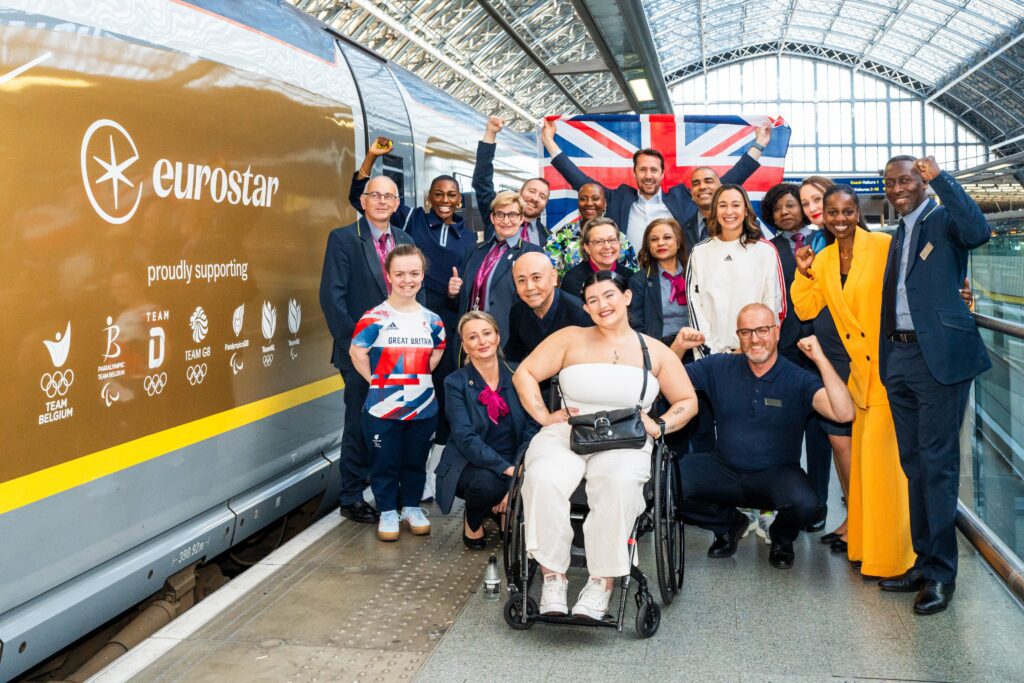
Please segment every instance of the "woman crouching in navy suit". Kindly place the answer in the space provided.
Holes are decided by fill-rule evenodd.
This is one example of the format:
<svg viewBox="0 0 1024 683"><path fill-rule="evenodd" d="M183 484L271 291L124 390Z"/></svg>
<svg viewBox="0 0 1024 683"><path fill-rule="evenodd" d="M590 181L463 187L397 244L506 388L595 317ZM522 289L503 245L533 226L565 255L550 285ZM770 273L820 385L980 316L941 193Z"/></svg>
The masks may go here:
<svg viewBox="0 0 1024 683"><path fill-rule="evenodd" d="M462 316L458 325L458 334L467 357L467 364L447 377L445 381L446 414L450 425L450 437L436 469L436 500L443 513L449 514L455 497L465 500L464 543L469 549L483 550L487 544L482 522L488 515L504 514L514 462L525 450L538 428L522 408L512 381L512 369L500 356L500 336L497 323L490 314L480 311L470 311Z"/></svg>

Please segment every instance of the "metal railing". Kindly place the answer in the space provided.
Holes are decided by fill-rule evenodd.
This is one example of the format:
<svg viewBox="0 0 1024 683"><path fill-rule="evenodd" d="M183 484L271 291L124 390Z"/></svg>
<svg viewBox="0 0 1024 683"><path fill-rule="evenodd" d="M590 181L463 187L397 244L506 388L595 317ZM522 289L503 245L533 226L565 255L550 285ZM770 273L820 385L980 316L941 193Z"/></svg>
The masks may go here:
<svg viewBox="0 0 1024 683"><path fill-rule="evenodd" d="M1024 601L1024 563L975 512L959 501L958 505L957 526L963 535L970 541L998 575L1003 579L1009 589L1019 600ZM1011 336L1020 339L1024 339L1024 325L1015 322L973 312L978 327Z"/></svg>

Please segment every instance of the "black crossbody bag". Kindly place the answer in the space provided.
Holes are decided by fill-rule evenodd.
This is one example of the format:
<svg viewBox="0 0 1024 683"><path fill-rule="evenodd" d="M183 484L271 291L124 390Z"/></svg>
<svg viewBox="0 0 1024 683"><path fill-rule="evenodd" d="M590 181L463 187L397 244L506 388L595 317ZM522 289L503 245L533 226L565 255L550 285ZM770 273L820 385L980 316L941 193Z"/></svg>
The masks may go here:
<svg viewBox="0 0 1024 683"><path fill-rule="evenodd" d="M645 445L648 437L642 418L642 402L646 392L651 363L647 347L641 334L637 333L641 346L643 358L643 381L639 399L634 407L574 416L569 418L570 430L570 447L573 452L583 455L614 449L640 449Z"/></svg>

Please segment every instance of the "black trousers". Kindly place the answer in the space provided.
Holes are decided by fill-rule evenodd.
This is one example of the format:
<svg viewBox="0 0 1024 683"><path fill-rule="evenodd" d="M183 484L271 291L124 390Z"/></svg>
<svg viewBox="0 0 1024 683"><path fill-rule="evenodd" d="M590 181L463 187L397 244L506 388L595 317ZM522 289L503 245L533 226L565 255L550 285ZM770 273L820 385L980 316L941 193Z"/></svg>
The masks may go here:
<svg viewBox="0 0 1024 683"><path fill-rule="evenodd" d="M445 302L445 295L428 288L426 292L426 300L427 308L441 317L445 330L446 348L438 365L431 374L438 407L438 418L433 443L443 445L447 443L450 432L449 424L446 418L444 380L458 368L458 353L461 347L457 334L457 326L458 316L447 308Z"/></svg>
<svg viewBox="0 0 1024 683"><path fill-rule="evenodd" d="M492 507L500 502L508 492L509 488L510 478L496 473L491 470L479 467L468 463L463 470L456 485L456 495L465 501L466 519L471 531L479 529L484 520L490 512Z"/></svg>
<svg viewBox="0 0 1024 683"><path fill-rule="evenodd" d="M908 479L910 523L913 548L917 556L915 567L923 572L926 578L946 583L955 583L958 559L955 526L958 495L960 460L959 434L967 404L971 380L949 385L941 384L932 376L916 343L893 343L889 358L885 382L893 416L902 468Z"/></svg>
<svg viewBox="0 0 1024 683"><path fill-rule="evenodd" d="M726 534L737 507L777 510L777 514L770 528L771 541L779 543L792 543L803 527L813 522L817 515L819 503L807 474L797 465L787 466L754 472L739 470L728 464L715 453L685 455L680 463L684 515L687 521L717 534Z"/></svg>
<svg viewBox="0 0 1024 683"><path fill-rule="evenodd" d="M827 433L823 429L821 418L815 413L809 417L804 429L804 438L807 460L807 467L806 471L819 502L819 515L824 516L827 511L827 504L829 483L832 466L832 452ZM801 352L795 348L790 348L782 352L785 357L816 375L820 375L817 367Z"/></svg>
<svg viewBox="0 0 1024 683"><path fill-rule="evenodd" d="M369 476L372 463L364 438L361 418L368 391L369 385L355 369L344 369L341 373L345 386L344 391L345 414L339 461L341 486L339 500L341 505L350 505L363 500L363 491Z"/></svg>

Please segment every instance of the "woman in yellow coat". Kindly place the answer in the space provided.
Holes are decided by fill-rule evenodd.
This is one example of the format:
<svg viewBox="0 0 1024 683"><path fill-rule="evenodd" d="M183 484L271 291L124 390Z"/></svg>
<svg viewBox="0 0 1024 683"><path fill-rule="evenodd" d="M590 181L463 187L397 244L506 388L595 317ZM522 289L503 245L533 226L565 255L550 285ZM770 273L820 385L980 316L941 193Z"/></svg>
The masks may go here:
<svg viewBox="0 0 1024 683"><path fill-rule="evenodd" d="M853 426L847 538L849 560L861 563L860 571L867 576L893 576L908 570L915 561L909 528L909 510L907 481L900 464L894 426L886 391L879 377L878 356L884 272L891 238L888 234L870 232L863 226L856 194L849 186L840 185L829 189L824 198L824 225L836 239L816 256L808 246L795 254L798 268L790 291L796 314L803 320L813 319L826 305L832 314L841 340L852 360L848 386L857 408Z"/></svg>

